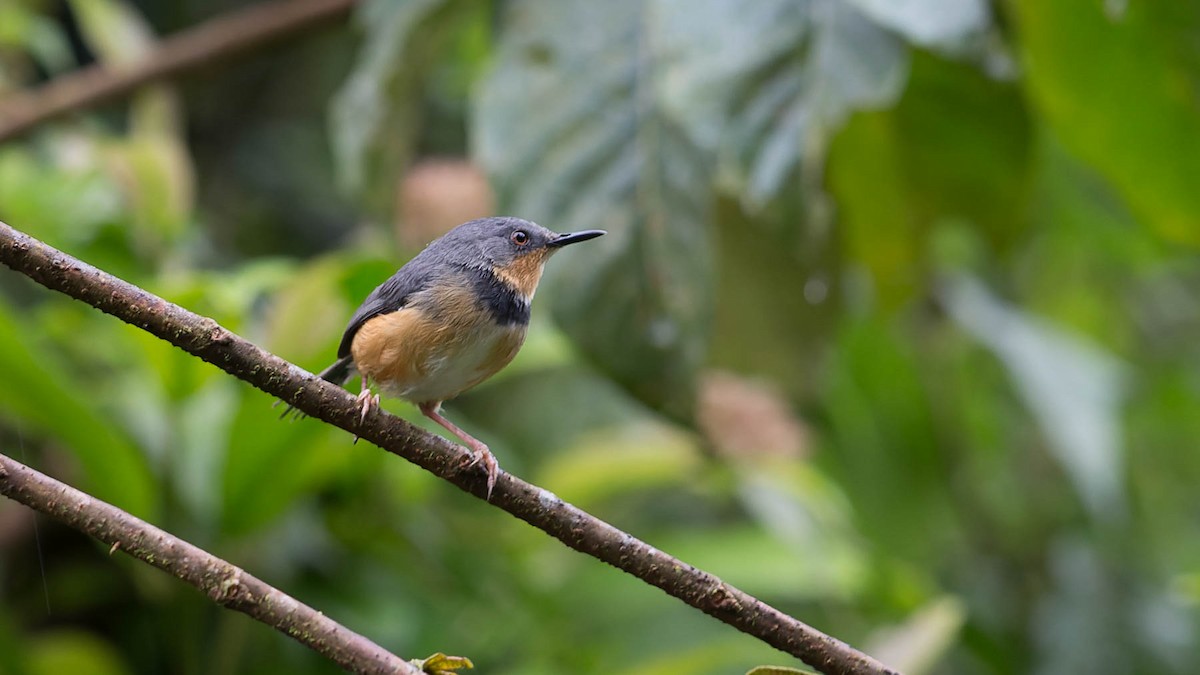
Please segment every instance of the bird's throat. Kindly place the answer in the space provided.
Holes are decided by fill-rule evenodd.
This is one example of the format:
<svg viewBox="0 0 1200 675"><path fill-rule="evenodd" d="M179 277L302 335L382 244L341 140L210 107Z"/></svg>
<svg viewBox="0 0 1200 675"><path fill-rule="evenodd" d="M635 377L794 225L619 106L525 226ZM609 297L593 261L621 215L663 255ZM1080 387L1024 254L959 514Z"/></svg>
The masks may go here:
<svg viewBox="0 0 1200 675"><path fill-rule="evenodd" d="M549 257L551 250L544 248L520 255L507 265L494 267L495 275L525 298L532 299L542 275L545 261Z"/></svg>

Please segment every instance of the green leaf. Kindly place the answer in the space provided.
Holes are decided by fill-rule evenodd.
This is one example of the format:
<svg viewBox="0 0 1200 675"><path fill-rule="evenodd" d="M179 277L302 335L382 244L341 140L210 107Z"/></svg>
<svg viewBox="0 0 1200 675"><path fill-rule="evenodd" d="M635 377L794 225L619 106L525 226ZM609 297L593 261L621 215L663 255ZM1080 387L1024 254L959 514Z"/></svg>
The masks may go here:
<svg viewBox="0 0 1200 675"><path fill-rule="evenodd" d="M947 284L944 296L950 315L1004 363L1014 384L1050 442L1050 448L1094 516L1103 520L1125 516L1124 481L1124 457L1122 452L1119 408L1125 374L1119 362L1107 352L1042 320L1030 316L996 299L982 284L972 278L958 278Z"/></svg>
<svg viewBox="0 0 1200 675"><path fill-rule="evenodd" d="M422 671L431 675L450 675L459 670L475 668L469 657L449 656L439 652L424 659L415 659L409 662L415 666L419 667Z"/></svg>
<svg viewBox="0 0 1200 675"><path fill-rule="evenodd" d="M1186 2L1133 3L1103 3L1090 0L1057 1L1021 0L1010 5L1024 67L1030 100L1063 144L1107 177L1146 225L1165 238L1200 246L1200 190L1195 189L1195 177L1200 174L1200 110L1194 92L1200 84L1200 53L1195 48L1194 37L1200 29L1200 6Z"/></svg>
<svg viewBox="0 0 1200 675"><path fill-rule="evenodd" d="M694 372L706 353L713 293L709 213L711 186L709 161L663 104L673 62L659 41L663 23L650 4L635 0L604 3L527 0L509 4L494 71L484 82L476 110L475 135L478 157L497 182L503 208L562 231L602 227L611 233L599 241L565 253L549 264L543 293L551 293L555 317L585 354L638 397L681 418L691 416ZM589 26L584 36L573 27Z"/></svg>
<svg viewBox="0 0 1200 675"><path fill-rule="evenodd" d="M131 5L121 0L72 0L70 4L74 15L78 20L81 34L100 61L116 64L130 63L144 57L154 45L154 36L149 26Z"/></svg>
<svg viewBox="0 0 1200 675"><path fill-rule="evenodd" d="M37 434L58 440L78 459L84 470L87 483L82 487L96 496L144 518L153 518L157 508L155 483L146 458L137 446L100 407L96 398L71 385L77 380L52 352L42 347L30 326L29 318L15 313L5 302L0 302L0 372L4 372L7 380L19 386L0 387L0 414L29 424Z"/></svg>

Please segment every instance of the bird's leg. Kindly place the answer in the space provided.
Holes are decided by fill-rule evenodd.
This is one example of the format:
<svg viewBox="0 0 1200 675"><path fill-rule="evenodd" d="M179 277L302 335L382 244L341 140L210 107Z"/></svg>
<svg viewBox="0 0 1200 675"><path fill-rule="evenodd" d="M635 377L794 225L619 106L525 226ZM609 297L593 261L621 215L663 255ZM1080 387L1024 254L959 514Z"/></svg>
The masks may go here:
<svg viewBox="0 0 1200 675"><path fill-rule="evenodd" d="M366 375L361 376L362 387L360 392L356 399L361 407L360 425L365 422L365 419L372 407L379 408L379 394L373 394L370 389L368 379Z"/></svg>
<svg viewBox="0 0 1200 675"><path fill-rule="evenodd" d="M372 407L379 409L379 394L373 395L369 387L368 379L366 375L362 375L362 388L356 399L361 408L360 421L360 425L365 424L365 419ZM359 438L356 434L352 442L356 444Z"/></svg>
<svg viewBox="0 0 1200 675"><path fill-rule="evenodd" d="M468 445L474 451L475 455L471 465L482 461L487 472L487 496L489 500L498 476L498 465L494 456L486 445L465 432L440 414L440 402L429 402L419 404L420 412L453 434Z"/></svg>

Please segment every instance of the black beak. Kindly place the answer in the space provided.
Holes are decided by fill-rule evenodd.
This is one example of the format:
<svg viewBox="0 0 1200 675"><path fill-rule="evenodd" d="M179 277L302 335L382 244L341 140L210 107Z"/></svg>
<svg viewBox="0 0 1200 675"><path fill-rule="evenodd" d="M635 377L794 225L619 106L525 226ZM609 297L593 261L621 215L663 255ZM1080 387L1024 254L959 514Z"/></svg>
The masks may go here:
<svg viewBox="0 0 1200 675"><path fill-rule="evenodd" d="M574 233L565 233L550 241L546 245L550 247L556 248L588 240L607 234L602 230L587 230Z"/></svg>

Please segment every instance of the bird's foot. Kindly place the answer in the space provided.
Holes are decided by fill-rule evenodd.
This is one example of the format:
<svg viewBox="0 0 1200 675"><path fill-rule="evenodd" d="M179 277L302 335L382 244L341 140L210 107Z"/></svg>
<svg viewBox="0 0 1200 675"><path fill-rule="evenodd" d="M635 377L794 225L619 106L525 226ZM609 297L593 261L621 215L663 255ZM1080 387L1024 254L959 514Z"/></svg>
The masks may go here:
<svg viewBox="0 0 1200 675"><path fill-rule="evenodd" d="M476 440L475 444L471 444L472 455L469 462L464 465L468 468L472 467L482 462L487 473L486 494L486 498L489 500L497 481L499 469L497 460L486 445Z"/></svg>
<svg viewBox="0 0 1200 675"><path fill-rule="evenodd" d="M360 426L365 423L365 419L372 408L378 409L380 405L380 399L378 394L373 394L369 388L365 388L357 395L356 400L361 409L360 418ZM355 435L353 443L357 443L359 436Z"/></svg>
<svg viewBox="0 0 1200 675"><path fill-rule="evenodd" d="M364 389L357 395L356 400L361 408L360 421L360 425L364 423L367 416L372 408L378 409L380 404L380 398L378 394L372 394L371 389Z"/></svg>

